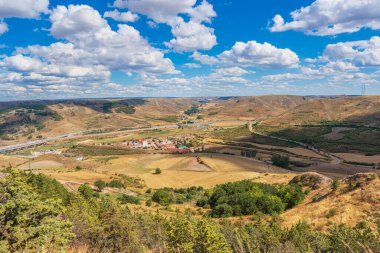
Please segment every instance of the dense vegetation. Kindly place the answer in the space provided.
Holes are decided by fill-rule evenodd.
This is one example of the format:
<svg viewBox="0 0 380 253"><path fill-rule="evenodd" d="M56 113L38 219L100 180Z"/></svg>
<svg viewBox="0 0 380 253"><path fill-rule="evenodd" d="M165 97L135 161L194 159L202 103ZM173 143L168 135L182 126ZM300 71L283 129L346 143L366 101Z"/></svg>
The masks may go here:
<svg viewBox="0 0 380 253"><path fill-rule="evenodd" d="M194 104L191 108L187 109L184 113L187 115L193 115L199 113L200 111L199 107L195 105Z"/></svg>
<svg viewBox="0 0 380 253"><path fill-rule="evenodd" d="M353 228L343 225L334 225L326 232L313 231L306 223L300 223L289 229L283 229L275 218L265 223L258 214L252 222L234 222L223 220L217 223L208 218L194 217L188 214L173 213L173 215L164 216L157 212L132 213L125 204L120 204L108 195L91 194L91 188L85 187L78 193L70 193L56 181L42 175L25 174L10 168L0 180L0 252L77 252L118 252L122 253L149 252L207 253L284 252L378 252L380 248L379 233L372 230L363 221ZM249 188L249 184L245 183L220 187L220 189ZM268 188L268 192L277 191L278 196L288 195L288 190ZM121 201L129 202L134 200L128 197L120 197Z"/></svg>
<svg viewBox="0 0 380 253"><path fill-rule="evenodd" d="M290 163L289 158L288 156L281 156L283 155L274 154L273 156L272 154L271 160L272 164L279 167L285 168L289 168Z"/></svg>
<svg viewBox="0 0 380 253"><path fill-rule="evenodd" d="M301 188L297 185L275 186L258 183L254 183L245 179L244 181L222 184L215 187L210 195L198 201L196 205L201 206L209 205L212 208L211 217L225 217L245 215L249 215L257 213L261 213L273 215L282 213L286 209L293 207L302 201L305 196Z"/></svg>
<svg viewBox="0 0 380 253"><path fill-rule="evenodd" d="M200 196L204 193L204 191L202 187L197 187L193 186L195 187L185 188L175 189L171 188L167 188L157 189L152 196L152 201L153 201L162 205L167 205L175 203L180 204L187 202L189 202Z"/></svg>
<svg viewBox="0 0 380 253"><path fill-rule="evenodd" d="M121 101L122 102L104 102L102 105L102 111L105 113L111 113L113 109L114 110L118 113L134 114L136 110L135 109L133 106L129 106L129 104L125 102Z"/></svg>

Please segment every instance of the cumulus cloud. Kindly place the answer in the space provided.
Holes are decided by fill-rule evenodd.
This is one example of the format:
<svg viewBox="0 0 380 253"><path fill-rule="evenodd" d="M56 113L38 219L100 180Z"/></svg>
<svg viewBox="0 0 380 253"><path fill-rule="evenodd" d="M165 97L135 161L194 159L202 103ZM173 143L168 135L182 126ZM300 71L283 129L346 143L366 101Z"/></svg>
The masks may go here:
<svg viewBox="0 0 380 253"><path fill-rule="evenodd" d="M379 13L380 0L368 0L364 1L352 0L317 0L309 6L298 9L290 13L292 21L286 23L282 16L276 15L273 19L273 25L269 28L273 32L281 32L291 30L299 31L311 35L323 36L357 32L363 28L369 28L375 30L380 29L380 11Z"/></svg>
<svg viewBox="0 0 380 253"><path fill-rule="evenodd" d="M266 42L262 44L255 41L248 41L247 43L241 42L236 42L234 46L229 50L223 52L217 57L225 64L232 65L249 66L253 67L254 66L274 68L280 68L284 67L289 68L293 68L298 67L299 61L298 55L289 49L280 49Z"/></svg>
<svg viewBox="0 0 380 253"><path fill-rule="evenodd" d="M213 6L205 0L203 0L198 6L196 0L169 1L167 0L117 0L113 5L114 7L121 8L127 8L133 12L145 15L156 23L163 23L170 26L174 38L165 43L166 46L178 52L182 52L200 50L208 50L212 48L218 43L213 29L205 25L205 23L210 23L212 18L216 16ZM181 15L187 15L190 20L185 20Z"/></svg>
<svg viewBox="0 0 380 253"><path fill-rule="evenodd" d="M106 18L111 18L115 20L115 21L124 22L134 22L138 20L138 15L131 12L130 11L126 12L121 12L117 10L112 10L114 11L109 11L105 12L103 16Z"/></svg>
<svg viewBox="0 0 380 253"><path fill-rule="evenodd" d="M364 40L348 42L339 42L341 43L327 45L323 55L327 58L330 59L344 61L349 61L358 66L380 66L380 37L375 36L368 40Z"/></svg>
<svg viewBox="0 0 380 253"><path fill-rule="evenodd" d="M87 57L86 61L90 61L107 66L112 70L133 71L144 71L158 73L176 73L173 65L170 59L164 58L164 54L159 50L151 46L140 34L136 29L126 24L118 25L118 31L113 31L107 23L96 10L88 6L82 5L70 5L68 8L60 6L53 10L51 17L52 25L51 31L53 36L66 39L74 45L71 50L76 54L81 54L85 53Z"/></svg>
<svg viewBox="0 0 380 253"><path fill-rule="evenodd" d="M18 18L35 18L39 17L41 13L46 13L48 12L49 0L14 0L10 1L4 0L0 0L0 19L5 18L15 17Z"/></svg>
<svg viewBox="0 0 380 253"><path fill-rule="evenodd" d="M211 56L200 53L196 51L191 56L194 60L198 61L203 64L208 65L213 65L218 63L220 61L215 57Z"/></svg>
<svg viewBox="0 0 380 253"><path fill-rule="evenodd" d="M172 34L176 37L165 44L166 46L180 52L185 51L193 51L201 49L206 50L210 49L217 44L217 40L214 34L214 29L207 27L202 24L193 21L187 22L181 21L176 25L172 27Z"/></svg>
<svg viewBox="0 0 380 253"><path fill-rule="evenodd" d="M0 22L0 35L7 32L8 30L8 25L6 23L2 22Z"/></svg>
<svg viewBox="0 0 380 253"><path fill-rule="evenodd" d="M0 35L8 31L8 26L5 22L1 21L6 18L39 18L40 14L48 12L49 0L11 0L13 1L0 0L0 30Z"/></svg>
<svg viewBox="0 0 380 253"><path fill-rule="evenodd" d="M63 40L61 42L57 42L47 46L33 45L23 48L18 48L13 56L7 56L0 60L0 66L5 76L1 83L5 83L12 78L13 84L39 86L32 91L42 90L46 92L56 92L59 88L63 92L74 91L78 94L86 94L97 91L103 91L102 86L107 86L110 82L111 71L124 71L125 73L174 74L178 73L171 60L165 57L162 51L151 46L147 40L143 38L135 28L125 24L118 25L117 30L113 30L97 11L87 5L71 5L67 7L59 6L52 11L50 19L52 23L51 34L55 37Z"/></svg>

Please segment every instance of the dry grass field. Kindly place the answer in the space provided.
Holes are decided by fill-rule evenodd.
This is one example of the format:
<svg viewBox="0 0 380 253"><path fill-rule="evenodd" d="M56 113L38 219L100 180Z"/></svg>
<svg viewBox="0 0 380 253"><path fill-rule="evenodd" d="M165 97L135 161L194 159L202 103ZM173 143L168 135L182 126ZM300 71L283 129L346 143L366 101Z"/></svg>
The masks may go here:
<svg viewBox="0 0 380 253"><path fill-rule="evenodd" d="M377 178L369 183L352 191L347 191L347 185L342 183L338 190L335 192L330 189L330 185L323 185L320 190L313 191L308 195L304 202L281 215L284 225L289 227L295 224L301 220L305 221L315 228L322 230L334 223L344 223L353 226L355 226L358 220L365 220L370 221L373 217L373 215L380 215L380 179ZM313 201L314 196L320 196L318 201Z"/></svg>
<svg viewBox="0 0 380 253"><path fill-rule="evenodd" d="M372 163L376 164L380 163L380 155L367 156L362 154L348 153L336 153L333 155L335 155L346 161L362 163Z"/></svg>
<svg viewBox="0 0 380 253"><path fill-rule="evenodd" d="M112 177L116 177L120 175L126 175L143 179L146 183L147 187L154 188L170 187L179 188L195 186L201 186L209 188L218 184L246 179L254 180L259 182L276 183L285 183L297 173L280 168L252 159L236 156L219 154L181 155L155 154L133 155L102 157L91 157L83 161L77 161L73 158L69 158L58 155L48 155L39 157L31 162L31 167L35 172L46 174L60 181L67 181L75 183L93 183L97 180L109 181ZM155 168L161 168L162 174L158 175L154 174ZM30 166L27 164L23 164L19 168L26 170ZM76 166L80 166L81 170L75 170Z"/></svg>
<svg viewBox="0 0 380 253"><path fill-rule="evenodd" d="M4 168L10 166L14 166L14 167L18 166L27 162L27 159L15 157L14 156L0 155L0 168Z"/></svg>

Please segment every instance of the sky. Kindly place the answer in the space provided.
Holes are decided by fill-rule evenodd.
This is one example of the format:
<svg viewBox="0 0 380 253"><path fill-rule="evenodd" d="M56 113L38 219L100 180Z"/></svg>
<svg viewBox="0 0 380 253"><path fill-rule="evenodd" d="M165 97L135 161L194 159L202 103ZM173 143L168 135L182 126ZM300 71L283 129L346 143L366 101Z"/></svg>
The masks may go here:
<svg viewBox="0 0 380 253"><path fill-rule="evenodd" d="M240 96L272 94L315 95L360 95L364 86L367 95L380 95L380 0L265 0L111 0L0 0L0 100L52 99L130 97L183 97Z"/></svg>

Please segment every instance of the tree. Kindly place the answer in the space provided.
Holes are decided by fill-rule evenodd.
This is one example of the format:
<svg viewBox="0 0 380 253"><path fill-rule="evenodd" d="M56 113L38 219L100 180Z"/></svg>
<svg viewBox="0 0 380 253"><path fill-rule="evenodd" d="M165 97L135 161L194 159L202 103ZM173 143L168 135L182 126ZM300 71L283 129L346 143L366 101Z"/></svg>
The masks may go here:
<svg viewBox="0 0 380 253"><path fill-rule="evenodd" d="M340 183L338 179L336 178L334 178L331 185L331 189L334 191L336 191L339 187Z"/></svg>
<svg viewBox="0 0 380 253"><path fill-rule="evenodd" d="M288 156L284 156L276 154L274 154L271 159L273 165L284 168L288 168L290 163L289 162L289 158Z"/></svg>
<svg viewBox="0 0 380 253"><path fill-rule="evenodd" d="M158 203L162 205L167 205L173 203L174 203L175 199L174 193L168 189L159 189L153 194L152 199L153 201Z"/></svg>
<svg viewBox="0 0 380 253"><path fill-rule="evenodd" d="M190 253L194 252L194 248L196 241L195 235L196 233L196 224L194 220L189 217L182 215L178 215L169 220L166 232L168 243L169 252L182 253Z"/></svg>
<svg viewBox="0 0 380 253"><path fill-rule="evenodd" d="M217 206L212 210L211 216L212 215L214 217L229 217L233 215L233 209L230 205L226 204L221 204Z"/></svg>
<svg viewBox="0 0 380 253"><path fill-rule="evenodd" d="M75 236L72 232L72 223L63 218L64 209L58 200L52 199L42 200L41 196L26 182L26 178L18 170L10 169L5 179L0 180L0 252L55 252L64 250Z"/></svg>
<svg viewBox="0 0 380 253"><path fill-rule="evenodd" d="M86 199L90 199L94 197L95 196L94 193L93 189L90 187L88 183L87 183L80 185L78 189L78 192Z"/></svg>
<svg viewBox="0 0 380 253"><path fill-rule="evenodd" d="M98 189L101 193L103 189L106 188L107 184L103 181L101 180L99 180L94 183L94 184Z"/></svg>
<svg viewBox="0 0 380 253"><path fill-rule="evenodd" d="M197 221L196 230L196 237L195 239L196 243L194 248L194 252L211 253L232 253L231 249L225 238L221 232L219 228L215 223L208 219L201 219Z"/></svg>

